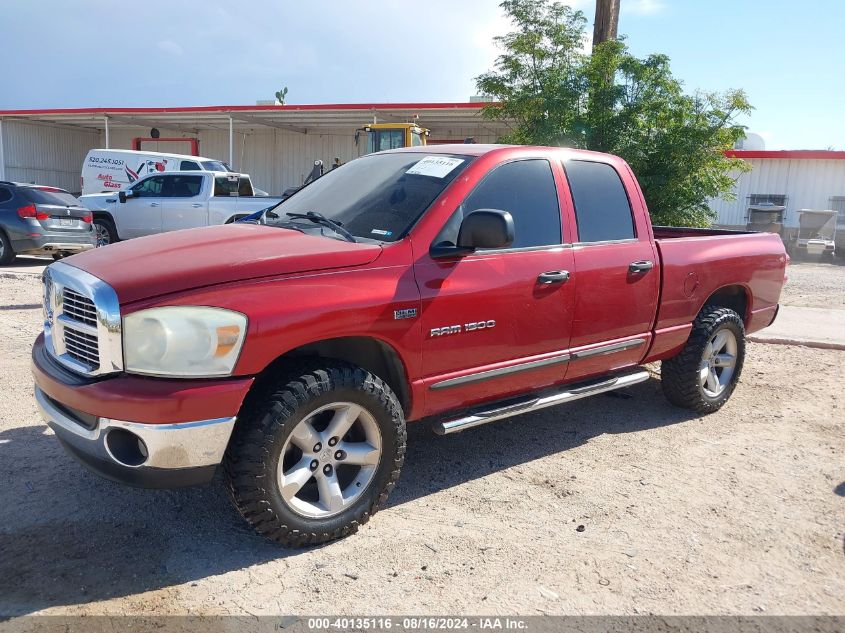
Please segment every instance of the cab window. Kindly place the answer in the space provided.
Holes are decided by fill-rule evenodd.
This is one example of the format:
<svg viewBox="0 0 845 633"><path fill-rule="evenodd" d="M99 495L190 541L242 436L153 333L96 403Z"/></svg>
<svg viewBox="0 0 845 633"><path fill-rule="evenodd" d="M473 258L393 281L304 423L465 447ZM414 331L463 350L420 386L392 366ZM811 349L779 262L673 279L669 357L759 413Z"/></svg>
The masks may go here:
<svg viewBox="0 0 845 633"><path fill-rule="evenodd" d="M201 170L199 164L193 161L182 160L180 164L180 171L197 171Z"/></svg>
<svg viewBox="0 0 845 633"><path fill-rule="evenodd" d="M524 248L561 244L561 218L557 192L550 163L544 159L528 159L503 164L488 173L463 202L436 239L434 243L456 245L460 224L464 217L479 209L495 209L509 212L513 218L515 239L510 248Z"/></svg>
<svg viewBox="0 0 845 633"><path fill-rule="evenodd" d="M135 197L161 197L165 178L164 176L154 176L144 180L131 187L131 189L134 193Z"/></svg>
<svg viewBox="0 0 845 633"><path fill-rule="evenodd" d="M180 198L188 198L197 196L200 192L202 184L202 176L167 176L163 188L163 197Z"/></svg>
<svg viewBox="0 0 845 633"><path fill-rule="evenodd" d="M636 238L631 207L621 179L615 169L609 164L591 161L571 160L563 163L572 195L576 216L579 242L598 242L631 239Z"/></svg>
<svg viewBox="0 0 845 633"><path fill-rule="evenodd" d="M405 143L405 129L371 129L368 136L368 153L376 152L404 147Z"/></svg>

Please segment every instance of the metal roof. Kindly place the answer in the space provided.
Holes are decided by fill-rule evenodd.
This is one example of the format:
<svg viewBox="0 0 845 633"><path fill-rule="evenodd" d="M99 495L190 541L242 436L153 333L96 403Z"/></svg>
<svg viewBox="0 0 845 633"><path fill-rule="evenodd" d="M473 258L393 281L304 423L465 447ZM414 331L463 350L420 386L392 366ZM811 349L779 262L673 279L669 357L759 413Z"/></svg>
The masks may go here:
<svg viewBox="0 0 845 633"><path fill-rule="evenodd" d="M97 130L105 129L107 120L109 128L134 127L155 127L188 131L207 129L228 129L231 116L233 126L237 129L265 126L303 131L315 129L360 126L373 121L374 116L380 122L411 122L418 118L419 124L426 127L447 125L451 127L477 125L483 122L487 125L498 126L495 122L482 119L481 110L488 104L477 102L455 102L451 103L391 103L205 106L188 107L90 108L0 110L0 120L23 120L72 126Z"/></svg>
<svg viewBox="0 0 845 633"><path fill-rule="evenodd" d="M845 159L845 151L827 150L730 150L725 152L726 156L734 158L751 159L793 159L816 160L840 160Z"/></svg>

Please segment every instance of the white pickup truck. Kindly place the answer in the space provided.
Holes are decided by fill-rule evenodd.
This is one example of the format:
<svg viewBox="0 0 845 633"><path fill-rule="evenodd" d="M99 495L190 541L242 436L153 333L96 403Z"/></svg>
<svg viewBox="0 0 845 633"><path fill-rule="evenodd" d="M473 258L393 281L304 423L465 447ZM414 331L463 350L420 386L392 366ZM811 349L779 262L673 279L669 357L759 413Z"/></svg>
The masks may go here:
<svg viewBox="0 0 845 633"><path fill-rule="evenodd" d="M93 213L98 247L121 240L188 228L225 224L277 203L281 199L256 195L248 175L223 172L172 171L146 176L124 191L83 195L79 200Z"/></svg>

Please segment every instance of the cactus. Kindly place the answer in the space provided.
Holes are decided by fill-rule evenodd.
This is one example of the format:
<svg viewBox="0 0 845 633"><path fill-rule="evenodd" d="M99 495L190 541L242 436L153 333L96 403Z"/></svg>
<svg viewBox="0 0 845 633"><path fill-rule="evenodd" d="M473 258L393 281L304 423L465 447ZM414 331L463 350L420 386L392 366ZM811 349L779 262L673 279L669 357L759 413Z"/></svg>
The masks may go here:
<svg viewBox="0 0 845 633"><path fill-rule="evenodd" d="M288 87L285 86L282 90L276 92L275 95L276 101L281 105L285 105L285 98L288 92Z"/></svg>

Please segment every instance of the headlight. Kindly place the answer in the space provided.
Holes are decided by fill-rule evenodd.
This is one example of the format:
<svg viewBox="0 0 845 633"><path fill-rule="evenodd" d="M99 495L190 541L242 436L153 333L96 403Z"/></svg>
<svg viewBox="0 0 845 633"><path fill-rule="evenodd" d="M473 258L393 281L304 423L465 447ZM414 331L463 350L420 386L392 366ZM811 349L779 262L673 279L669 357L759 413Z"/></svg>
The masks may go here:
<svg viewBox="0 0 845 633"><path fill-rule="evenodd" d="M173 306L144 310L125 316L123 325L124 368L128 372L153 375L189 377L226 376L232 373L246 334L247 318L238 312L218 308L206 307Z"/></svg>

